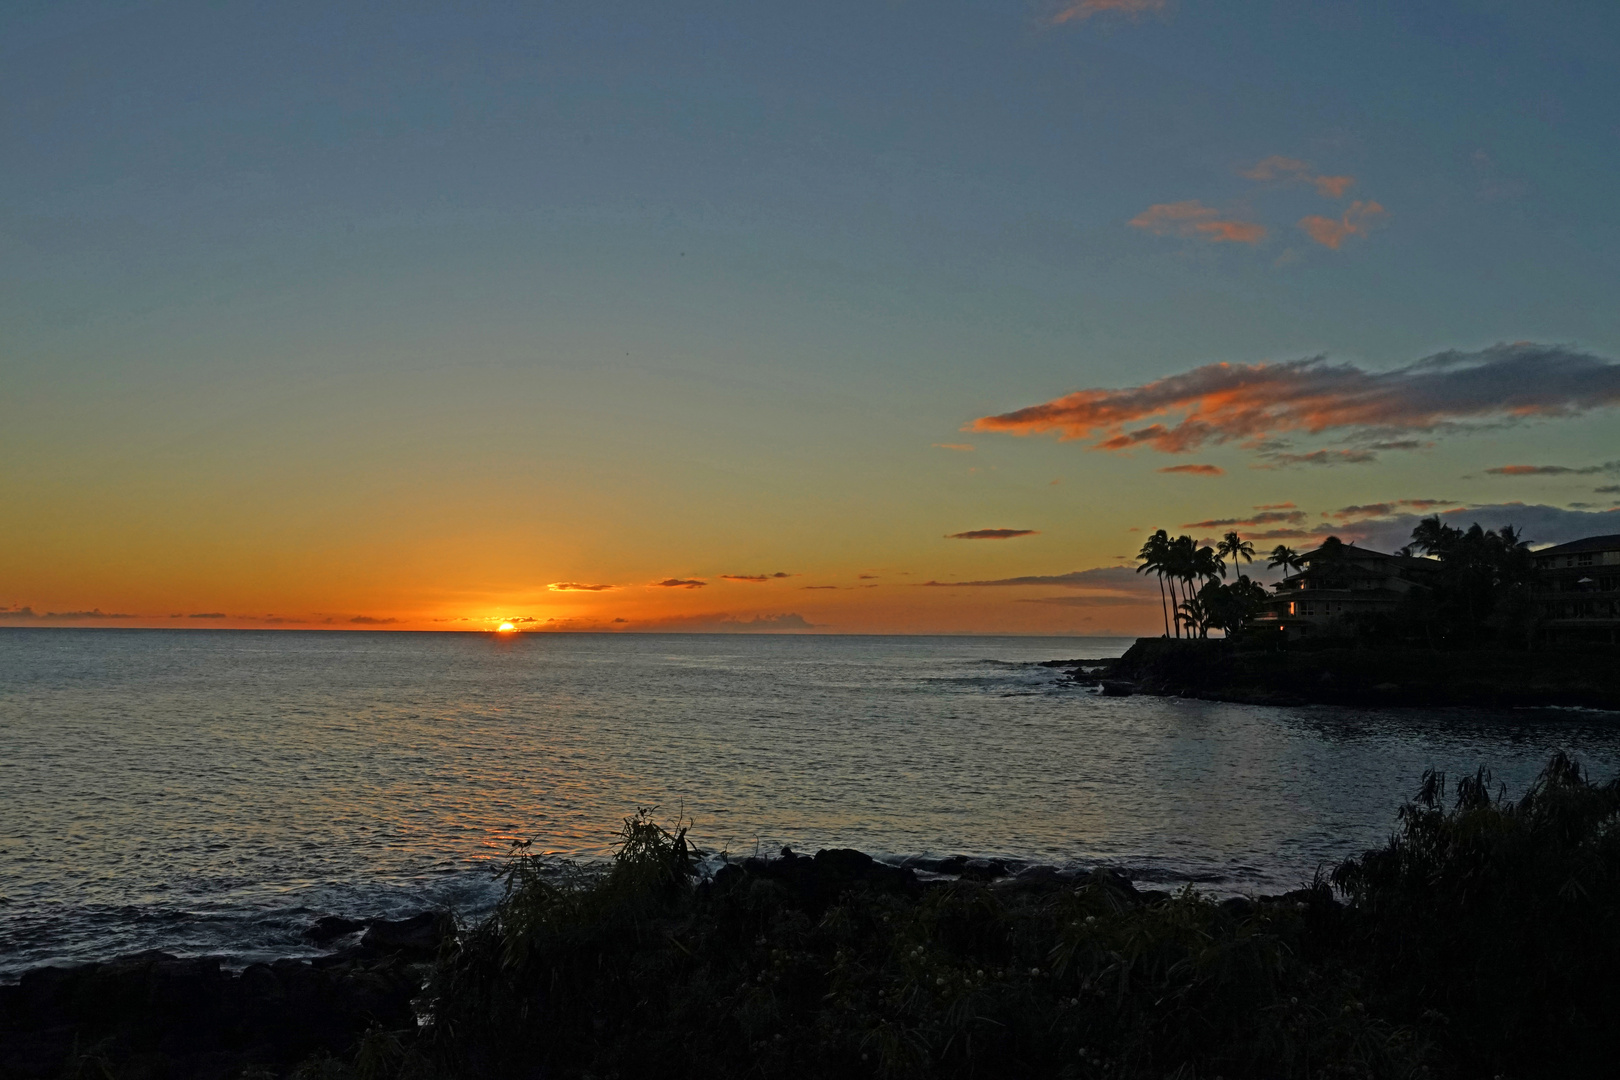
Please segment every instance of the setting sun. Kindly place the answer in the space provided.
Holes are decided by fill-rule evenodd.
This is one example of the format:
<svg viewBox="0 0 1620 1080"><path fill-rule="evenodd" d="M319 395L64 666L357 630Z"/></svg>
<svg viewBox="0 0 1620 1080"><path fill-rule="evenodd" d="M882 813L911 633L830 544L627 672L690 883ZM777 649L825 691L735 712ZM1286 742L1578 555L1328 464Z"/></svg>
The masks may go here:
<svg viewBox="0 0 1620 1080"><path fill-rule="evenodd" d="M498 626L497 631L500 632L515 632L516 628L515 625L509 622L503 622Z"/></svg>

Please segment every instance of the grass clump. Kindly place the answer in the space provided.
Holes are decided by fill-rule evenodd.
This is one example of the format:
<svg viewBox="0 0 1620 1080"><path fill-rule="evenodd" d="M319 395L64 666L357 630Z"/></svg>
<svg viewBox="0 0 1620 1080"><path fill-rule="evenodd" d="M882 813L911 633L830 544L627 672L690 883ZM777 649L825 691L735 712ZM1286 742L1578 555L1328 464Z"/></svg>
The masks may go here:
<svg viewBox="0 0 1620 1080"><path fill-rule="evenodd" d="M1365 972L1389 1008L1445 1029L1455 1071L1539 1075L1553 1059L1567 1075L1602 1075L1615 1067L1614 1017L1620 1013L1620 989L1613 967L1620 954L1620 783L1592 784L1576 761L1557 753L1519 801L1509 801L1486 769L1456 782L1452 809L1445 809L1446 776L1428 771L1417 798L1401 810L1401 828L1385 848L1342 863L1332 877L1355 911L1348 947L1366 957Z"/></svg>
<svg viewBox="0 0 1620 1080"><path fill-rule="evenodd" d="M1488 773L1464 779L1447 808L1444 778L1430 773L1387 847L1348 861L1310 887L1281 897L1217 902L1196 892L1142 893L1104 870L1073 880L926 883L850 850L742 862L700 882L684 822L665 828L646 810L625 821L612 865L599 871L550 866L523 849L512 854L505 896L489 919L463 928L428 985L429 1023L398 1048L391 1042L365 1055L368 1076L839 1077L1284 1078L1599 1075L1620 1046L1608 1024L1620 995L1606 969L1617 954L1620 795L1615 784L1592 785L1572 761L1559 755L1518 803L1491 791Z"/></svg>

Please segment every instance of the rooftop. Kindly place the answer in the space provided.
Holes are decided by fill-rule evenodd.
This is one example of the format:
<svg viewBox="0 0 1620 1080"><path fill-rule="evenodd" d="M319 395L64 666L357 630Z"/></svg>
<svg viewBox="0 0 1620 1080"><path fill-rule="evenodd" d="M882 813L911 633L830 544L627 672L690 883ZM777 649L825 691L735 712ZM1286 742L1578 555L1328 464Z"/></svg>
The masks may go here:
<svg viewBox="0 0 1620 1080"><path fill-rule="evenodd" d="M1378 560L1392 560L1400 566L1426 570L1436 569L1439 565L1436 560L1414 556L1386 553L1358 546L1351 543L1344 543L1341 550L1344 558L1364 558L1371 557ZM1322 554L1323 548L1319 547L1301 556L1308 562Z"/></svg>
<svg viewBox="0 0 1620 1080"><path fill-rule="evenodd" d="M1620 550L1620 533L1585 538L1532 552L1534 557L1565 555L1615 550Z"/></svg>

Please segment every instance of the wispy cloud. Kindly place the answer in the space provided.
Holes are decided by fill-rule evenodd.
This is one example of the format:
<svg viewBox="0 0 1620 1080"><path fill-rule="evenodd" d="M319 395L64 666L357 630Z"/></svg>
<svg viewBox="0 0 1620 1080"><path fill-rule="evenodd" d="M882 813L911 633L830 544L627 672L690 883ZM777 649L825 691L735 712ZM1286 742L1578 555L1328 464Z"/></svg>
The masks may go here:
<svg viewBox="0 0 1620 1080"><path fill-rule="evenodd" d="M1322 516L1342 521L1356 521L1389 516L1398 512L1429 512L1441 507L1458 507L1456 499L1401 499L1375 503L1352 505L1333 511L1325 511Z"/></svg>
<svg viewBox="0 0 1620 1080"><path fill-rule="evenodd" d="M737 633L800 632L821 628L822 624L813 624L798 613L758 614L747 618L726 613L713 613L669 617L651 620L624 622L619 619L621 632L699 633Z"/></svg>
<svg viewBox="0 0 1620 1080"><path fill-rule="evenodd" d="M1345 449L1335 450L1322 449L1306 453L1275 452L1267 454L1269 464L1257 466L1263 468L1274 468L1303 465L1330 466L1334 465L1371 463L1377 460L1377 453L1367 449Z"/></svg>
<svg viewBox="0 0 1620 1080"><path fill-rule="evenodd" d="M954 534L947 534L945 538L964 540L1003 540L1037 534L1038 530L1023 529L993 528L972 530Z"/></svg>
<svg viewBox="0 0 1620 1080"><path fill-rule="evenodd" d="M763 583L775 579L783 579L795 576L786 572L776 572L767 574L725 574L719 575L722 579L732 581L754 583Z"/></svg>
<svg viewBox="0 0 1620 1080"><path fill-rule="evenodd" d="M69 620L78 621L101 620L121 620L141 618L133 614L103 612L98 608L87 610L57 612L49 611L41 613L35 612L31 606L0 607L0 619L23 621L24 620Z"/></svg>
<svg viewBox="0 0 1620 1080"><path fill-rule="evenodd" d="M1128 566L1094 568L1055 575L1031 575L1010 578L956 582L930 581L920 584L925 587L942 588L992 588L1057 587L1070 591L1064 595L1016 599L1015 602L1050 604L1075 607L1133 606L1159 602L1157 581Z"/></svg>
<svg viewBox="0 0 1620 1080"><path fill-rule="evenodd" d="M549 591L566 592L574 591L595 592L606 591L616 587L610 584L598 584L574 582L555 582L548 585Z"/></svg>
<svg viewBox="0 0 1620 1080"><path fill-rule="evenodd" d="M1509 465L1485 469L1486 474L1507 476L1578 475L1595 475L1607 473L1620 472L1620 461L1612 461L1595 465L1576 467L1553 465Z"/></svg>
<svg viewBox="0 0 1620 1080"><path fill-rule="evenodd" d="M1093 568L1053 575L1028 575L1008 578L952 582L932 580L920 583L918 587L951 588L989 588L1033 586L1058 587L1130 596L1151 594L1157 596L1156 585L1129 565Z"/></svg>
<svg viewBox="0 0 1620 1080"><path fill-rule="evenodd" d="M226 613L220 612L206 612L204 613L197 613L189 614L187 617L194 619L200 619L213 620L224 619L227 617Z"/></svg>
<svg viewBox="0 0 1620 1080"><path fill-rule="evenodd" d="M1533 545L1557 544L1589 536L1620 533L1620 508L1598 512L1514 502L1464 506L1439 511L1438 516L1447 523L1464 528L1476 522L1490 529L1512 524ZM1412 530L1427 512L1393 514L1335 526L1336 533L1343 539L1381 550L1394 550L1409 542Z"/></svg>
<svg viewBox="0 0 1620 1080"><path fill-rule="evenodd" d="M697 579L688 579L668 578L660 581L649 583L649 587L674 588L682 588L693 589L705 587L707 582Z"/></svg>
<svg viewBox="0 0 1620 1080"><path fill-rule="evenodd" d="M1164 11L1168 0L1080 0L1065 5L1050 18L1052 25L1084 21L1101 14L1139 15L1146 13Z"/></svg>
<svg viewBox="0 0 1620 1080"><path fill-rule="evenodd" d="M933 443L932 447L962 452L969 452L974 451L975 447L971 444L961 443Z"/></svg>
<svg viewBox="0 0 1620 1080"><path fill-rule="evenodd" d="M1155 470L1160 473L1196 475L1203 476L1219 476L1224 475L1224 470L1217 466L1206 464L1186 464L1166 467Z"/></svg>
<svg viewBox="0 0 1620 1080"><path fill-rule="evenodd" d="M1319 215L1309 215L1299 221L1299 226L1313 241L1336 251L1350 236L1365 236L1371 228L1378 224L1387 216L1387 212L1379 203L1372 201L1354 201L1340 218L1330 218Z"/></svg>
<svg viewBox="0 0 1620 1080"><path fill-rule="evenodd" d="M1355 178L1347 175L1324 175L1315 173L1306 161L1273 154L1247 169L1239 171L1241 176L1258 181L1286 181L1307 183L1313 185L1319 194L1326 198L1340 198L1355 182Z"/></svg>
<svg viewBox="0 0 1620 1080"><path fill-rule="evenodd" d="M1620 485L1606 485L1594 489L1594 493L1601 494L1620 494Z"/></svg>
<svg viewBox="0 0 1620 1080"><path fill-rule="evenodd" d="M1150 596L1120 596L1099 594L1097 595L1063 595L1047 597L1017 598L1013 602L1087 608L1097 607L1140 606L1155 598Z"/></svg>
<svg viewBox="0 0 1620 1080"><path fill-rule="evenodd" d="M400 621L396 618L390 617L381 618L363 615L357 615L348 620L351 624L368 625L383 625L394 624Z"/></svg>
<svg viewBox="0 0 1620 1080"><path fill-rule="evenodd" d="M1153 205L1130 221L1130 225L1158 235L1201 239L1211 242L1233 242L1256 244L1266 236L1266 228L1260 224L1222 216L1221 212L1196 200Z"/></svg>
<svg viewBox="0 0 1620 1080"><path fill-rule="evenodd" d="M1318 357L1275 363L1211 364L1135 387L1081 390L1041 404L972 421L967 430L1025 435L1053 432L1062 440L1088 440L1090 449L1113 451L1142 447L1173 454L1236 441L1276 465L1357 463L1373 460L1376 448L1412 447L1417 440L1398 438L1411 433L1457 433L1487 426L1507 426L1537 419L1569 417L1620 404L1620 363L1562 345L1501 344L1474 352L1446 351L1382 373ZM1358 445L1347 448L1296 453L1275 437L1298 433L1339 436Z"/></svg>
<svg viewBox="0 0 1620 1080"><path fill-rule="evenodd" d="M1244 538L1257 542L1277 540L1320 540L1328 531L1326 527L1314 528L1286 527L1288 528L1272 529L1252 534Z"/></svg>
<svg viewBox="0 0 1620 1080"><path fill-rule="evenodd" d="M1267 510L1242 518L1230 518L1214 519L1184 524L1182 528L1195 529L1209 529L1239 527L1243 526L1254 527L1282 524L1304 524L1308 519L1308 515L1302 510Z"/></svg>

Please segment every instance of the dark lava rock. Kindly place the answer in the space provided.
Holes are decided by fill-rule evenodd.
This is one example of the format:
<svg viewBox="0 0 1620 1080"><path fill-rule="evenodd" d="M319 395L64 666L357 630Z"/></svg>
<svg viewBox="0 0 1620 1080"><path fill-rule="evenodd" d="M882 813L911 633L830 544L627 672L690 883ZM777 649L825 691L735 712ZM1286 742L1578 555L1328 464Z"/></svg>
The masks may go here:
<svg viewBox="0 0 1620 1080"><path fill-rule="evenodd" d="M966 856L957 855L948 857L916 856L908 857L901 865L907 868L933 874L952 875L960 875L967 862Z"/></svg>
<svg viewBox="0 0 1620 1080"><path fill-rule="evenodd" d="M325 945L339 938L364 929L368 926L364 921L328 915L319 919L303 933L303 937L316 944Z"/></svg>
<svg viewBox="0 0 1620 1080"><path fill-rule="evenodd" d="M959 873L961 879L967 881L989 882L1008 876L1009 872L1007 864L1001 860L987 859L971 859L966 860Z"/></svg>
<svg viewBox="0 0 1620 1080"><path fill-rule="evenodd" d="M101 963L37 969L24 973L17 986L0 988L0 1076L6 1080L68 1076L168 1077L207 1080L239 1076L250 1067L281 1071L317 1053L346 1054L370 1025L396 1030L414 1026L411 1000L421 989L421 970L400 953L318 967L295 959L251 966L239 973L224 972L218 957L180 958L163 952L147 952Z"/></svg>
<svg viewBox="0 0 1620 1080"><path fill-rule="evenodd" d="M1106 868L1095 868L1083 877L1083 883L1104 888L1124 902L1134 904L1143 902L1149 898L1147 894L1140 893L1131 881L1116 871Z"/></svg>
<svg viewBox="0 0 1620 1080"><path fill-rule="evenodd" d="M431 912L424 912L410 918L399 920L379 920L370 924L360 942L361 948L370 954L404 952L423 954L436 952L443 940L455 930L447 914Z"/></svg>
<svg viewBox="0 0 1620 1080"><path fill-rule="evenodd" d="M722 893L744 886L750 880L771 882L788 890L802 906L811 911L822 911L845 892L858 887L908 893L919 891L921 886L911 868L888 866L855 849L823 849L813 857L797 855L784 847L782 856L776 859L752 858L722 868L712 879L713 888Z"/></svg>

